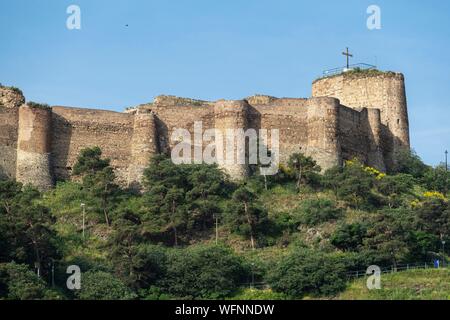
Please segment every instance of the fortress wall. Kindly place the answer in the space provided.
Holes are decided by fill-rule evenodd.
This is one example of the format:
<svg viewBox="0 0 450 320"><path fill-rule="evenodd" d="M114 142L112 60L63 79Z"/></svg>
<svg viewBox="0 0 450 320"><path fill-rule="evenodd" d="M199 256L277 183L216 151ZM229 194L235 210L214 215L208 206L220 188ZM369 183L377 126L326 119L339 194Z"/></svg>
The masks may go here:
<svg viewBox="0 0 450 320"><path fill-rule="evenodd" d="M341 142L342 156L344 160L350 160L356 157L361 161L365 163L368 161L367 156L367 149L365 128L362 124L362 116L360 111L341 105L339 109L339 135Z"/></svg>
<svg viewBox="0 0 450 320"><path fill-rule="evenodd" d="M214 128L214 109L212 105L162 105L159 104L155 105L149 105L142 108L143 109L148 110L154 113L158 135L158 144L161 152L169 154L175 143L174 141L171 141L172 132L177 129L186 129L190 131L193 139L194 123L195 121L202 122L203 130Z"/></svg>
<svg viewBox="0 0 450 320"><path fill-rule="evenodd" d="M72 168L76 161L81 150L88 147L99 146L103 152L103 156L111 159L111 164L115 169L119 183L126 185L128 181L128 169L131 157L131 150L134 122L134 116L130 114L99 110L82 109L61 107L53 107L52 151L54 168L56 178L61 179L69 178Z"/></svg>
<svg viewBox="0 0 450 320"><path fill-rule="evenodd" d="M52 113L50 108L38 107L30 107L24 104L19 110L18 142L17 149L16 176L16 180L26 185L30 184L42 190L50 189L53 185L51 150L51 141Z"/></svg>
<svg viewBox="0 0 450 320"><path fill-rule="evenodd" d="M278 99L267 105L252 105L254 111L249 114L249 127L254 128L260 128L269 130L274 129L279 129L280 162L286 163L292 153L305 152L308 139L307 112L308 99Z"/></svg>
<svg viewBox="0 0 450 320"><path fill-rule="evenodd" d="M339 99L343 105L353 108L376 108L381 110L380 118L382 123L386 128L384 135L385 139L390 140L383 144L387 147L390 146L390 150L382 150L386 157L385 162L391 165L394 161L395 153L401 149L410 147L408 114L404 80L403 74L388 72L369 72L354 73L350 72L337 76L321 79L313 83L313 96L331 96Z"/></svg>
<svg viewBox="0 0 450 320"><path fill-rule="evenodd" d="M19 113L18 108L11 108L0 107L0 179L14 179L16 174L17 147L18 129Z"/></svg>
<svg viewBox="0 0 450 320"><path fill-rule="evenodd" d="M339 135L340 133L340 107L339 100L327 97L321 97L319 98L311 98L308 102L308 108L307 112L308 116L308 139L306 155L313 157L321 167L324 171L325 170L342 163L341 140Z"/></svg>

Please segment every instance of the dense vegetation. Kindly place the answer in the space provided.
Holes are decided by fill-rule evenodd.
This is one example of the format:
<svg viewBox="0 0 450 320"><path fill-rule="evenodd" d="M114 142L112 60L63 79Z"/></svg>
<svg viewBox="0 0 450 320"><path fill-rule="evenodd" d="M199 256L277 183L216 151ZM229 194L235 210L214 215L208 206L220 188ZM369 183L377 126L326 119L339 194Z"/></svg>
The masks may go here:
<svg viewBox="0 0 450 320"><path fill-rule="evenodd" d="M82 150L74 169L72 181L60 181L53 190L43 193L13 181L0 181L0 299L184 299L271 298L334 297L348 287L348 271L366 269L369 265L394 266L404 263L431 261L442 256L441 239L447 239L450 232L450 208L448 198L450 176L442 166L434 168L427 166L413 153L403 152L394 171L386 174L364 166L356 160L347 161L344 167L333 168L322 174L314 160L299 154L294 155L275 177L254 176L239 184L232 181L214 165L175 165L164 155L154 157L146 170L142 194L119 187L108 159L103 158L99 147ZM82 269L81 289L73 291L66 288L66 268L75 264ZM262 283L269 289L257 291L244 289L253 282Z"/></svg>

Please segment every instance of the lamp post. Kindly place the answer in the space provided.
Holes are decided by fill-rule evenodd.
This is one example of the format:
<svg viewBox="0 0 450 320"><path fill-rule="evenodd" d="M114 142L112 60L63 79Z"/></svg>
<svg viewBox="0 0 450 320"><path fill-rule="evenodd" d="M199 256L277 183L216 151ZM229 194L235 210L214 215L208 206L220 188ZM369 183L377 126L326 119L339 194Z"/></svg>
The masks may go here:
<svg viewBox="0 0 450 320"><path fill-rule="evenodd" d="M81 203L82 213L82 237L84 241L85 238L85 204L83 203Z"/></svg>
<svg viewBox="0 0 450 320"><path fill-rule="evenodd" d="M215 222L215 242L217 246L218 244L218 240L219 236L218 227L219 221L218 223L219 217L220 216L216 213L212 216L214 216Z"/></svg>
<svg viewBox="0 0 450 320"><path fill-rule="evenodd" d="M444 240L440 241L442 242L442 257L443 261L442 259L443 268L447 267L446 266L445 251L445 247L446 241Z"/></svg>
<svg viewBox="0 0 450 320"><path fill-rule="evenodd" d="M252 276L251 289L254 289L255 280L254 269L255 263L251 263L252 269Z"/></svg>
<svg viewBox="0 0 450 320"><path fill-rule="evenodd" d="M445 153L445 166L447 172L448 170L448 150L446 150Z"/></svg>
<svg viewBox="0 0 450 320"><path fill-rule="evenodd" d="M55 287L55 273L54 260L52 257L51 262L51 279L52 287Z"/></svg>

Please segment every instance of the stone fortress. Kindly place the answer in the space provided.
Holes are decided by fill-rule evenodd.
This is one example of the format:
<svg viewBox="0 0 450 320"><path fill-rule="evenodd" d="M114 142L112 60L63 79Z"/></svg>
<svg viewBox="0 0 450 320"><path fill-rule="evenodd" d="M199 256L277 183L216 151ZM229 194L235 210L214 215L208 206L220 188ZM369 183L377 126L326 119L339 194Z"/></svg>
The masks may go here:
<svg viewBox="0 0 450 320"><path fill-rule="evenodd" d="M403 148L409 148L409 129L404 78L403 74L374 70L346 72L316 80L312 86L312 97L307 99L279 98L258 95L241 100L222 100L211 102L166 96L159 96L151 103L132 108L123 113L99 110L56 106L45 108L27 105L20 90L0 86L0 178L11 178L44 190L53 186L56 180L69 179L72 168L81 150L86 147L100 146L104 156L110 158L120 184L126 186L139 185L144 170L152 156L158 153L169 153L175 142L171 140L171 133L178 128L186 128L192 132L195 121L202 121L203 130L213 128L217 130L231 128L278 129L280 137L279 145L280 161L285 162L292 153L301 152L314 158L323 169L342 164L344 160L358 158L366 164L384 171L394 166L396 152ZM238 179L249 173L246 165L223 165L233 178Z"/></svg>

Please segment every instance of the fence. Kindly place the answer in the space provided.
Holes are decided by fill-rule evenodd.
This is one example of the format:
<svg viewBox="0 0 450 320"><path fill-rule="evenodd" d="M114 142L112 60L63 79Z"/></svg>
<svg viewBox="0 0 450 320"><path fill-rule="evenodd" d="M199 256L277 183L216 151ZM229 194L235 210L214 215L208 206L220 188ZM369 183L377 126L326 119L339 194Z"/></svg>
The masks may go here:
<svg viewBox="0 0 450 320"><path fill-rule="evenodd" d="M393 266L382 268L380 268L382 274L393 273L401 271L420 269L436 269L436 268L433 264L424 262L426 263L424 263L402 264L395 267ZM348 278L350 279L355 278L366 277L370 276L370 274L366 274L367 270L358 270L356 271L352 271L347 273ZM440 267L441 269L444 267Z"/></svg>
<svg viewBox="0 0 450 320"><path fill-rule="evenodd" d="M403 271L421 269L437 269L434 264L425 262L423 263L400 264L395 267L393 266L387 267L383 267L385 268L380 267L381 271L381 274L385 274L398 272ZM248 282L240 285L243 287L258 289L268 289L271 287L267 283L263 282ZM364 277L368 277L372 274L366 274L367 270L359 270L347 272L347 276L349 280ZM440 267L440 269L447 269L444 267Z"/></svg>
<svg viewBox="0 0 450 320"><path fill-rule="evenodd" d="M349 71L356 70L371 70L376 69L376 66L368 64L362 63L358 63L360 64L353 64L348 67L350 68L345 67L341 67L327 70L323 71L322 77L325 77L334 75Z"/></svg>

